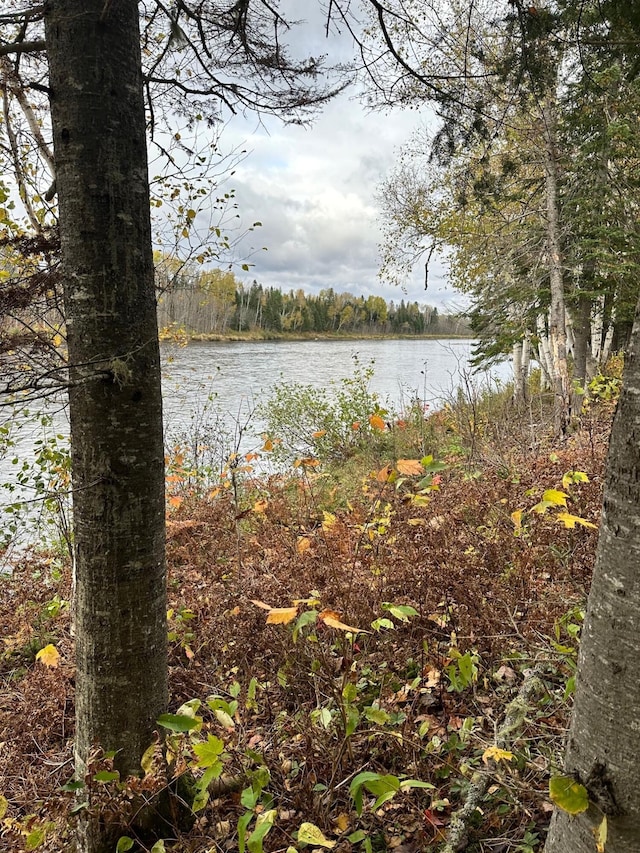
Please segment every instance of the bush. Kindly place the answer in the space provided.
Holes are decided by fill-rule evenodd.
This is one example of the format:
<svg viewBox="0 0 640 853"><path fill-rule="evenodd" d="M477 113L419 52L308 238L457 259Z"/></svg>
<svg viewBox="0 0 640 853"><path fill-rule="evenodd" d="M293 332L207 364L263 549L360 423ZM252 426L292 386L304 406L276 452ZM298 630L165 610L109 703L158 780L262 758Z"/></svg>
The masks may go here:
<svg viewBox="0 0 640 853"><path fill-rule="evenodd" d="M273 457L275 462L288 465L299 459L313 458L323 462L343 461L357 453L382 450L388 440L385 430L385 420L390 416L379 396L368 388L374 372L372 364L363 368L354 356L354 371L351 377L332 382L329 387L319 388L298 383L280 383L274 387L271 397L257 408L258 417L266 424L267 433L273 444Z"/></svg>

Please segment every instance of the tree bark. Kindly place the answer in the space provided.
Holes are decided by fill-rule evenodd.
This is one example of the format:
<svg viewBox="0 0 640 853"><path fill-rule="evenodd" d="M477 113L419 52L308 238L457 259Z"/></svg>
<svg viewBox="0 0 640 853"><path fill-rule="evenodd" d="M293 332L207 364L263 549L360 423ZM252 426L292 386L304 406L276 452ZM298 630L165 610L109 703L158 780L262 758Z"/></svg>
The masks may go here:
<svg viewBox="0 0 640 853"><path fill-rule="evenodd" d="M637 577L640 557L640 307L639 303L624 375L624 385L613 426L608 458L601 529L587 614L579 654L577 687L565 763L566 771L586 786L592 804L587 812L574 817L558 810L554 815L545 849L546 853L593 853L595 846L592 830L607 816L608 826L606 853L637 853L640 836L640 787L638 783L638 756L640 752L640 726L637 719L640 702L640 680L637 669L640 656L640 584Z"/></svg>
<svg viewBox="0 0 640 853"><path fill-rule="evenodd" d="M160 371L150 222L145 117L142 84L137 1L133 0L82 0L51 0L46 5L46 40L50 71L51 103L70 370L70 411L76 571L76 774L82 780L89 769L96 747L117 751L114 762L121 775L140 773L140 756L151 742L157 718L167 704L166 613L164 545L164 463ZM114 849L100 815L83 811L78 848L84 853Z"/></svg>
<svg viewBox="0 0 640 853"><path fill-rule="evenodd" d="M555 429L558 434L565 433L570 423L571 411L571 398L568 366L563 264L560 231L560 221L558 197L558 168L556 146L556 112L554 96L548 96L543 107L545 184L547 219L546 223L548 267L550 283L549 340L551 352L552 386L554 394L554 413Z"/></svg>

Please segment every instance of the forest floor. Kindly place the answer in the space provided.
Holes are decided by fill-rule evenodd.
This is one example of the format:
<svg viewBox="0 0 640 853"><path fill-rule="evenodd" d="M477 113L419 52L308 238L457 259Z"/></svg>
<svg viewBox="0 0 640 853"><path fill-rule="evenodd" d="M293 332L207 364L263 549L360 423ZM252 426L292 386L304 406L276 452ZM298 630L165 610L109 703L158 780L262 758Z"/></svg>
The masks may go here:
<svg viewBox="0 0 640 853"><path fill-rule="evenodd" d="M169 734L171 773L192 772L196 788L192 828L157 841L138 838L128 827L131 785L110 775L108 757L99 764L91 784L101 791L105 808L122 821L120 849L187 852L334 849L340 853L439 851L448 841L471 853L541 852L552 807L548 792L549 776L559 768L570 706L578 637L593 566L612 404L594 405L574 435L556 442L534 409L487 414L449 408L430 416L417 449L405 442L347 484L311 460L302 460L291 476L256 480L247 472L241 482L197 494L175 488L167 506L168 612L171 702L164 728ZM74 725L74 667L69 615L70 570L63 555L32 553L0 585L0 851L71 849L74 793L63 789L71 778ZM454 818L467 801L473 804L460 829Z"/></svg>

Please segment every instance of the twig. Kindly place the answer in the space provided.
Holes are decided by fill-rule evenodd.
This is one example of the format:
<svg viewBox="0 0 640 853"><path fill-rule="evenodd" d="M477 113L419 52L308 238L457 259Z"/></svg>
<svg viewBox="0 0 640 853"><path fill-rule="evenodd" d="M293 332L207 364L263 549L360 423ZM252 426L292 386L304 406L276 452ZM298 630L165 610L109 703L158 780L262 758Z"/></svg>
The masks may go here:
<svg viewBox="0 0 640 853"><path fill-rule="evenodd" d="M507 748L519 732L524 724L531 700L546 689L540 677L541 673L537 667L527 671L523 682L517 695L507 707L503 723L496 734L495 745L501 749ZM491 780L491 772L475 772L464 805L453 815L449 824L446 843L439 853L459 853L465 849L467 844L467 829L469 821L480 806Z"/></svg>

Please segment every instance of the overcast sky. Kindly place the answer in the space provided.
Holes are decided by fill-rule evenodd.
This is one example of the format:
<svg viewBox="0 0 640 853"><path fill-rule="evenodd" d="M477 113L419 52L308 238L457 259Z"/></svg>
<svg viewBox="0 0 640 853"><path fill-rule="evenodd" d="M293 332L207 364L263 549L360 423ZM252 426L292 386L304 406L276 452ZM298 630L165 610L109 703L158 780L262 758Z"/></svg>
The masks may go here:
<svg viewBox="0 0 640 853"><path fill-rule="evenodd" d="M285 290L300 288L315 293L324 288L383 296L387 300L408 299L453 309L463 304L463 298L448 287L443 266L434 258L430 267L428 293L424 289L424 266L417 270L404 292L378 278L379 261L380 221L375 196L380 184L393 167L398 150L427 119L415 112L369 113L350 89L329 103L310 127L286 126L276 119L267 119L262 126L256 119L234 117L222 132L222 147L240 146L249 152L228 184L235 189L241 225L248 226L257 220L263 224L243 240L238 248L243 255L250 255L251 272L238 274L240 278ZM335 55L335 42L324 41L322 21L310 21L306 33L295 47ZM337 52L344 58L351 49L343 41ZM305 14L314 15L315 4L305 5Z"/></svg>

